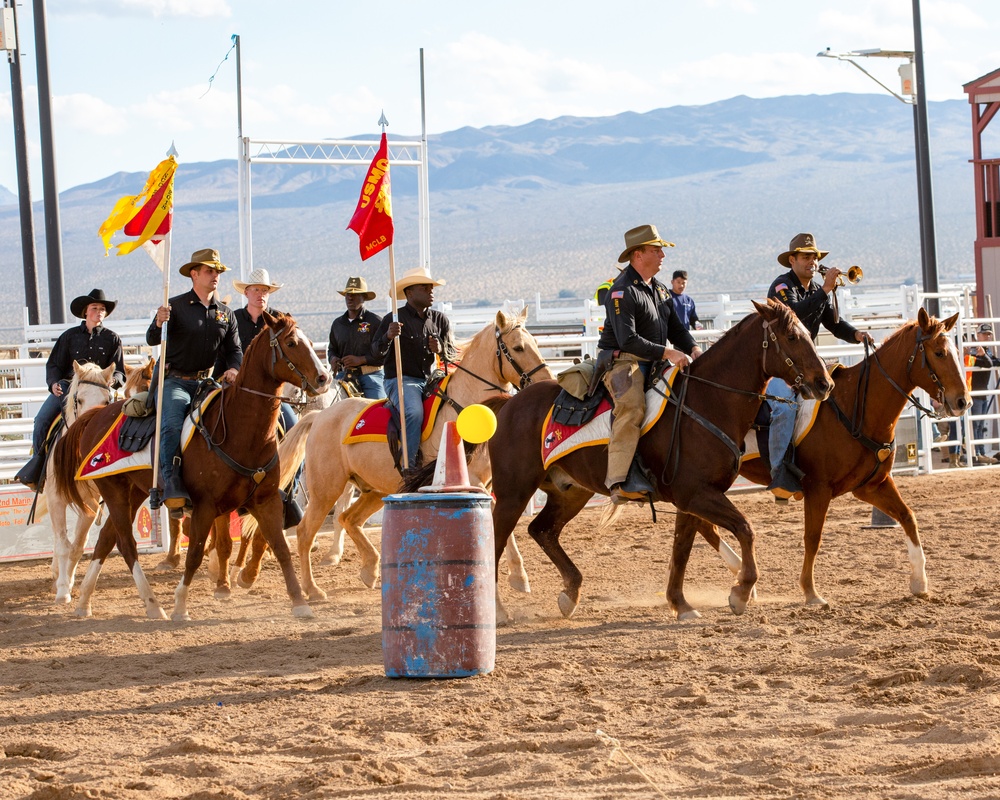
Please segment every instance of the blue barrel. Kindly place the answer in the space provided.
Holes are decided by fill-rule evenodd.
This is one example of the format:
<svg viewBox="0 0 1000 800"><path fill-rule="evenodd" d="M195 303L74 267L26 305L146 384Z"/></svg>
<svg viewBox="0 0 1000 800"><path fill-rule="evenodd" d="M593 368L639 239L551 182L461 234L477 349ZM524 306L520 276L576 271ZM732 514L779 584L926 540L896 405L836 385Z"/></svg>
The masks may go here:
<svg viewBox="0 0 1000 800"><path fill-rule="evenodd" d="M495 664L496 641L494 537L489 495L474 493L412 493L386 496L382 526L382 638L385 674L389 677L452 678L491 672Z"/></svg>

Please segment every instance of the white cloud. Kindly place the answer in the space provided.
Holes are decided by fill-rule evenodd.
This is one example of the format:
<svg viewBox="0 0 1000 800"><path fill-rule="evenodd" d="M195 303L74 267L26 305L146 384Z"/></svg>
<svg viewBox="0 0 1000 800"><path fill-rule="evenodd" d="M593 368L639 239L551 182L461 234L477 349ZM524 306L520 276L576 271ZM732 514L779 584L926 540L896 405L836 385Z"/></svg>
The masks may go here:
<svg viewBox="0 0 1000 800"><path fill-rule="evenodd" d="M54 15L93 14L109 17L122 16L164 17L227 18L232 16L232 10L227 0L50 0L50 13Z"/></svg>

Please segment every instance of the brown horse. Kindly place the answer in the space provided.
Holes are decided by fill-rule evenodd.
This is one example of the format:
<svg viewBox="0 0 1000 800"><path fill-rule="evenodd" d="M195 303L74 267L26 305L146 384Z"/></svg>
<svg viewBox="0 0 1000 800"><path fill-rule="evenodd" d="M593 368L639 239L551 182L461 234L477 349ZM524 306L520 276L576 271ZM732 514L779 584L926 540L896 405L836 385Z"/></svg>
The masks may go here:
<svg viewBox="0 0 1000 800"><path fill-rule="evenodd" d="M806 397L826 398L833 383L805 328L788 308L772 300L767 305L754 303L756 310L728 332L674 381L675 400L641 439L637 451L656 482L654 500L671 501L680 511L700 516L731 531L740 543L743 561L739 580L730 593L730 605L736 615L744 612L757 577L752 526L725 495L736 477L740 459L739 445L754 422L768 378L779 377L798 386ZM530 386L510 400L499 412L497 430L489 445L495 498L494 526L497 561L522 512L539 487L548 495L544 508L530 523L527 530L557 567L564 581L558 604L564 616L570 616L579 604L582 575L558 541L561 531L595 493L606 494L607 446L599 445L570 452L546 470L540 457L543 423L560 389L554 381ZM683 577L692 542L675 534L668 593L671 605L682 619L698 613L682 598ZM509 619L497 595L497 621Z"/></svg>
<svg viewBox="0 0 1000 800"><path fill-rule="evenodd" d="M926 596L928 584L925 569L925 558L913 513L900 496L892 475L895 426L912 392L917 386L942 403L946 416L962 415L971 405L960 355L949 333L957 322L958 314L939 322L920 308L917 321L907 323L886 339L879 348L857 365L835 371L835 387L829 399L821 405L811 428L796 449L796 463L806 473L803 479L805 528L803 564L799 582L807 605L827 605L826 600L815 592L814 568L830 501L849 492L898 521L904 529L911 568L910 587L912 595ZM689 520L720 553L735 573L740 569L739 557L724 545L712 524L696 519ZM770 482L770 468L763 458L750 458L741 463L740 474L758 484Z"/></svg>
<svg viewBox="0 0 1000 800"><path fill-rule="evenodd" d="M193 501L189 544L183 576L176 590L172 620L188 620L187 599L192 577L202 561L207 536L215 518L242 507L254 516L281 567L296 617L313 616L295 575L288 547L281 530L282 506L278 486L276 427L282 382L299 384L311 394L326 392L332 380L318 359L309 340L289 315L264 313L265 327L247 349L236 382L205 410L202 419L202 435L194 435L183 456L182 475ZM109 518L100 533L91 565L80 587L79 616L91 614L91 597L104 561L116 544L135 581L149 618L165 618L139 565L131 527L135 512L151 490L152 469L143 469L102 477L95 481L109 509ZM63 441L72 453L87 454L98 444L116 420L122 404L117 403L83 417ZM58 474L61 487L79 500L73 469L65 469Z"/></svg>

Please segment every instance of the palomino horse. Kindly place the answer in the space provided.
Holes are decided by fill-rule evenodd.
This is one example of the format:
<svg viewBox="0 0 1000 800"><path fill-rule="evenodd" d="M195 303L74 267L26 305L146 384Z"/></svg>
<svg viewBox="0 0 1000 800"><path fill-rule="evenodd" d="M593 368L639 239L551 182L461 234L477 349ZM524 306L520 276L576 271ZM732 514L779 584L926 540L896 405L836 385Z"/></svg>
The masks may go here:
<svg viewBox="0 0 1000 800"><path fill-rule="evenodd" d="M49 516L54 538L53 558L51 568L56 593L54 601L58 604L70 604L75 572L83 552L88 534L95 519L100 498L94 487L88 485L82 496L86 497L86 503L74 505L77 521L72 540L68 533L66 512L68 504L63 494L55 490L46 493ZM103 370L92 364L80 365L74 361L74 378L68 393L68 400L63 410L67 428L88 409L107 406L111 399L110 383L113 375L114 364ZM151 358L145 367L132 367L125 365L127 377L124 393L126 398L148 387L154 364ZM47 462L47 486L56 487L57 462L63 451L56 448Z"/></svg>
<svg viewBox="0 0 1000 800"><path fill-rule="evenodd" d="M187 600L191 581L203 558L207 535L216 518L243 506L253 515L281 567L295 616L313 616L298 583L281 527L282 505L278 489L276 427L280 398L277 393L283 382L295 383L315 395L327 390L332 379L320 363L309 340L289 315L264 313L267 333L258 335L247 349L235 383L204 410L199 427L202 435L193 436L182 458L183 480L194 502L184 575L176 590L172 620L188 620ZM97 486L109 509L109 518L101 531L90 568L81 584L78 614L85 617L91 612L91 597L105 559L116 544L135 581L149 618L165 617L141 570L132 533L132 521L139 506L149 494L153 469L142 469L96 478ZM120 411L120 403L84 416L63 441L72 453L89 454L112 427ZM59 486L76 502L80 500L73 469L59 469ZM224 536L217 545L227 548L223 563L228 560L231 543Z"/></svg>
<svg viewBox="0 0 1000 800"><path fill-rule="evenodd" d="M361 490L361 496L338 518L362 555L361 579L369 588L374 586L380 573L380 556L360 526L381 507L383 497L398 490L401 481L386 443L375 441L347 445L341 444L368 401L349 398L302 419L282 442L282 472L285 468L284 452L290 452L290 469L298 466L304 452L309 499L302 522L296 527L303 589L313 601L327 596L316 584L311 570L310 553L316 534L329 511L351 482ZM445 389L448 401L441 404L432 433L422 442L421 451L425 462L435 459L444 422L455 419L459 408L510 392L514 384L523 388L539 377L547 380L554 377L543 360L533 336L525 329L526 309L516 316L499 311L493 323L487 325L461 349L461 358ZM252 556L239 577L240 586L250 585L256 578L263 549L254 539ZM483 448L481 457L469 464L470 481L484 485L490 480L490 467Z"/></svg>
<svg viewBox="0 0 1000 800"><path fill-rule="evenodd" d="M752 424L769 377L779 377L799 387L806 397L826 398L833 383L805 328L788 308L773 300L766 305L753 302L756 309L675 378L671 403L640 441L637 450L655 483L655 500L671 501L682 512L698 515L731 531L740 543L743 561L739 580L730 593L730 605L735 614L743 614L757 578L752 525L724 494L735 480L741 456L739 446ZM541 511L530 523L527 530L556 566L564 582L558 602L562 614L568 618L579 604L582 575L559 543L560 532L595 493L606 494L607 445L598 445L572 450L545 470L540 452L544 422L560 389L557 383L535 384L511 399L499 412L497 432L488 444L496 501L493 517L497 560L528 502L540 487L549 498ZM667 596L681 619L698 614L685 602L681 588L692 541L675 533ZM497 594L497 621L510 619Z"/></svg>
<svg viewBox="0 0 1000 800"><path fill-rule="evenodd" d="M796 450L796 463L805 473L803 481L805 523L803 564L799 582L807 605L826 605L826 600L815 592L814 568L830 501L849 492L898 521L904 529L911 570L910 592L920 597L927 593L925 558L913 512L901 498L891 473L895 449L894 434L896 423L908 400L930 415L909 395L918 386L941 403L947 416L964 414L971 402L958 349L950 335L959 315L939 322L920 308L917 321L904 324L859 364L834 372L836 385L829 399L821 405L811 428ZM739 557L727 549L711 523L695 519L689 520L723 556L731 570L740 570ZM766 484L770 479L769 467L761 457L743 461L739 472L755 483Z"/></svg>

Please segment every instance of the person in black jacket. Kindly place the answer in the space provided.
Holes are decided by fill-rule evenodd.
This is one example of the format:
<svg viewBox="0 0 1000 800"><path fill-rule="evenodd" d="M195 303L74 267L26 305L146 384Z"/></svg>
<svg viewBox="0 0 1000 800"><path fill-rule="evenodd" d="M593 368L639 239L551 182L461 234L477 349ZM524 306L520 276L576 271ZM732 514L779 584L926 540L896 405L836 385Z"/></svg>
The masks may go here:
<svg viewBox="0 0 1000 800"><path fill-rule="evenodd" d="M162 352L158 368L166 370L163 382L159 461L164 489L163 501L174 516L183 516L183 508L191 506L191 499L175 466L180 464L180 440L183 421L200 382L208 378L217 362L223 370L221 380L234 383L242 358L235 313L219 300L216 291L221 274L229 269L220 261L218 250L210 249L195 251L189 262L179 268L180 274L191 279L193 288L186 293L169 298L168 305L159 308L146 333L147 344L153 346L161 344L164 323L169 323L165 358Z"/></svg>
<svg viewBox="0 0 1000 800"><path fill-rule="evenodd" d="M664 257L663 248L675 246L661 238L654 225L643 225L625 232L625 249L618 258L619 263L629 262L609 289L605 299L606 321L598 343L600 362L612 361L602 379L614 403L614 414L608 448L607 484L613 504L645 499L645 494L624 487L638 442L645 406L644 382L654 362L667 361L676 366L686 366L702 352L677 315L668 288L656 279Z"/></svg>
<svg viewBox="0 0 1000 800"><path fill-rule="evenodd" d="M36 488L45 460L45 443L50 429L63 409L63 403L73 376L73 362L96 364L103 369L114 363L115 372L111 387L124 387L125 377L122 343L118 335L103 325L103 320L113 312L117 302L107 299L102 289L94 289L87 295L79 296L71 302L70 309L73 316L83 319L82 323L63 332L56 341L46 363L46 385L51 393L34 417L32 442L33 456L14 478L31 489Z"/></svg>
<svg viewBox="0 0 1000 800"><path fill-rule="evenodd" d="M386 397L382 359L372 352L372 342L383 318L365 308L364 302L375 299L376 293L369 290L363 277L349 277L344 290L337 292L345 298L346 312L333 320L329 334L328 359L332 372L337 380L347 380L356 386L366 399L378 400Z"/></svg>
<svg viewBox="0 0 1000 800"><path fill-rule="evenodd" d="M435 371L438 354L448 361L454 361L457 354L448 319L442 312L431 309L434 298L434 288L445 284L444 280L432 278L426 269L418 267L404 274L395 284L396 299L407 301L397 310L398 322L388 313L382 320L373 338L372 356L383 360L388 403L398 412L400 404L397 386L397 374L401 374L406 438L406 466L411 469L417 467L423 414L423 391ZM401 364L397 366L393 341L396 337L400 337Z"/></svg>
<svg viewBox="0 0 1000 800"><path fill-rule="evenodd" d="M787 250L777 256L777 261L790 270L774 279L766 297L777 299L794 311L815 342L821 325L841 340L852 343L867 341L870 345L874 344L870 334L860 331L839 317L832 300L841 271L833 266L826 270L822 284L812 280L820 262L829 252L819 250L811 233L801 233L793 237ZM799 479L801 473L794 467L793 440L796 416L798 412L798 398L793 389L781 379L773 378L767 388L769 394L786 399L789 403L771 402L771 421L768 438L772 480L768 488L779 502L787 502L789 498L802 491Z"/></svg>

